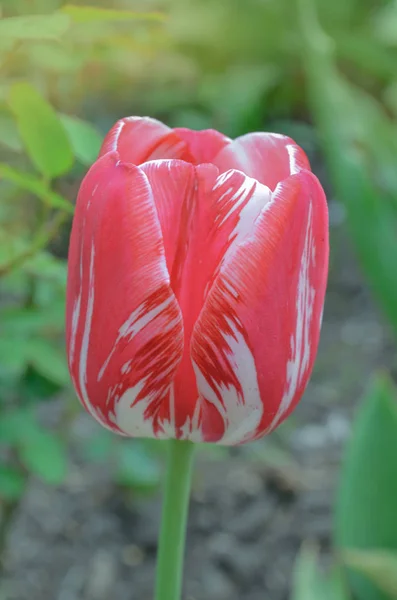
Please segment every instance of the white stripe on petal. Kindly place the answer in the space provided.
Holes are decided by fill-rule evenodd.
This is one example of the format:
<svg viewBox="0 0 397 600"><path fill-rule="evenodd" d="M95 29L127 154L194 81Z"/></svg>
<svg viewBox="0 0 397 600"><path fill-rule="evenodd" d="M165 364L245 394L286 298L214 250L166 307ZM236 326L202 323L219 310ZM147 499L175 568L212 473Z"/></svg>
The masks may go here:
<svg viewBox="0 0 397 600"><path fill-rule="evenodd" d="M93 316L95 291L94 292L95 280L94 266L95 262L95 251L94 244L92 244L91 249L88 288L88 294L87 309L85 317L84 330L80 354L79 369L79 382L82 400L86 408L94 418L100 421L102 425L109 429L111 429L106 423L99 409L92 405L88 396L87 389L87 367L89 346L92 321Z"/></svg>
<svg viewBox="0 0 397 600"><path fill-rule="evenodd" d="M87 310L85 318L84 330L80 355L79 372L79 380L82 398L87 407L90 407L90 402L88 397L86 385L87 381L87 366L89 342L94 306L94 285L95 281L94 274L95 249L92 243L90 258L90 265L88 287L88 293Z"/></svg>
<svg viewBox="0 0 397 600"><path fill-rule="evenodd" d="M257 183L256 181L248 177L244 179L243 183L231 197L229 192L233 192L233 188L228 188L224 193L218 200L219 204L223 201L225 197L230 196L227 203L231 205L229 210L225 216L222 219L218 225L219 228L234 212L239 210L239 208L246 200L249 194L254 190ZM235 171L230 171L231 175L233 175ZM213 187L216 189L217 185Z"/></svg>
<svg viewBox="0 0 397 600"><path fill-rule="evenodd" d="M310 203L304 250L302 256L297 290L296 307L297 313L295 334L291 337L291 357L287 364L286 373L286 387L280 404L277 412L267 431L268 432L272 431L279 423L289 408L298 388L304 378L309 365L311 352L310 335L313 313L315 294L315 290L310 284L309 276L311 263L314 264L315 256L315 252L313 234L313 225L312 206Z"/></svg>
<svg viewBox="0 0 397 600"><path fill-rule="evenodd" d="M147 412L151 404L158 396L158 390L154 391L143 398L137 399L140 394L147 384L147 379L143 378L132 387L126 390L120 398L115 404L115 422L122 432L131 437L145 437L152 438L154 434L153 429L153 419L147 417ZM159 422L159 430L156 434L157 439L162 439L175 438L176 434L175 427L175 414L170 412L170 421ZM174 402L173 391L173 386L169 386L170 394L170 402Z"/></svg>
<svg viewBox="0 0 397 600"><path fill-rule="evenodd" d="M202 403L201 398L198 398L196 402L194 412L191 418L188 416L184 424L180 428L180 439L184 440L188 440L195 443L200 443L204 442L204 439L201 426L201 417Z"/></svg>
<svg viewBox="0 0 397 600"><path fill-rule="evenodd" d="M119 400L115 404L115 422L120 429L127 435L135 437L153 437L153 426L152 419L148 418L145 414L152 400L157 396L156 392L136 402L137 397L144 388L146 384L146 379L141 379L136 385L126 390Z"/></svg>
<svg viewBox="0 0 397 600"><path fill-rule="evenodd" d="M75 347L76 343L77 330L79 322L80 316L82 294L82 290L83 280L82 281L83 270L82 263L83 259L83 255L81 251L80 258L79 274L80 280L80 286L78 296L74 304L72 316L71 335L70 341L69 360L71 369L74 362Z"/></svg>
<svg viewBox="0 0 397 600"><path fill-rule="evenodd" d="M87 367L91 328L94 308L94 303L95 293L94 289L95 283L95 249L93 243L91 249L88 288L88 295L87 308L85 317L84 328L79 364L79 382L81 398L88 412L102 424L106 428L110 430L112 428L108 426L105 418L99 407L93 406L88 396L87 389ZM78 303L78 313L80 313L81 299L81 293L76 303ZM82 280L82 262L81 265L81 282ZM77 324L79 319L76 317Z"/></svg>
<svg viewBox="0 0 397 600"><path fill-rule="evenodd" d="M290 144L286 146L286 148L288 153L290 164L290 172L291 174L295 174L299 172L300 168L298 162L299 154L299 150L297 146Z"/></svg>
<svg viewBox="0 0 397 600"><path fill-rule="evenodd" d="M119 329L119 334L111 351L99 371L97 380L100 381L120 341L124 338L128 338L129 342L145 327L150 323L174 301L171 295L168 299L151 310L147 312L146 305L146 300L132 313ZM175 321L171 321L167 327L167 331L177 323Z"/></svg>
<svg viewBox="0 0 397 600"><path fill-rule="evenodd" d="M116 151L119 138L120 135L125 125L125 120L120 120L117 124L117 128L114 133L114 137L112 141L112 151Z"/></svg>
<svg viewBox="0 0 397 600"><path fill-rule="evenodd" d="M238 213L238 219L236 225L230 233L229 238L230 244L225 253L220 263L219 269L230 260L238 247L247 237L251 236L254 229L254 225L256 220L266 207L270 204L272 197L272 192L268 187L245 175L244 179L237 191L227 200L231 205L229 210L217 227L221 227L234 213ZM235 176L236 170L230 170L217 178L217 181L213 189L215 190L220 187L220 182L225 184L229 178ZM218 203L222 202L223 198L231 192L234 188L228 188L222 196L218 199Z"/></svg>
<svg viewBox="0 0 397 600"><path fill-rule="evenodd" d="M259 183L252 179L247 177L245 182L244 191L248 188L247 194L253 190L253 195L242 209L236 226L229 237L233 242L225 254L224 261L229 260L233 252L239 244L243 242L246 237L252 235L254 228L254 223L271 199L271 190L267 187ZM241 201L234 206L237 208ZM253 183L252 184L248 189L249 183Z"/></svg>
<svg viewBox="0 0 397 600"><path fill-rule="evenodd" d="M232 385L227 385L222 382L218 383L214 380L208 381L195 362L193 360L193 367L195 372L198 388L202 396L209 402L215 406L224 422L225 431L223 436L217 443L225 445L234 445L248 440L252 437L260 423L263 412L263 405L260 395L255 362L254 358L242 334L231 320L226 320L233 334L224 334L223 338L228 349L222 359L229 364L241 387L241 391Z"/></svg>

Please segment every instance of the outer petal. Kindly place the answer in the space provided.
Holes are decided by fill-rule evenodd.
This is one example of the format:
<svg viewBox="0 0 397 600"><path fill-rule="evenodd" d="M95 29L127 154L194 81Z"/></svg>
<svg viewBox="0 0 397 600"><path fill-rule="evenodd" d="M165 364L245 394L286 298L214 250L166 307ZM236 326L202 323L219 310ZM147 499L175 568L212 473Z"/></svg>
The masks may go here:
<svg viewBox="0 0 397 600"><path fill-rule="evenodd" d="M193 157L196 164L205 163L212 163L216 155L226 146L231 143L231 139L217 131L212 129L197 131L186 128L175 128L174 132L178 135L180 139L186 142Z"/></svg>
<svg viewBox="0 0 397 600"><path fill-rule="evenodd" d="M236 444L251 440L272 430L290 413L303 393L313 365L318 343L326 283L328 260L328 234L326 201L321 187L314 175L305 170L281 183L251 229L229 250L195 327L191 343L191 354L201 401L203 439L224 444ZM223 434L213 428L213 408L208 407L215 407L223 422Z"/></svg>
<svg viewBox="0 0 397 600"><path fill-rule="evenodd" d="M128 117L118 121L109 132L105 138L100 153L100 157L110 151L117 151L122 161L129 162L133 164L138 165L146 161L157 159L178 158L189 162L193 162L193 158L188 149L187 143L183 140L171 129L159 121L148 117Z"/></svg>
<svg viewBox="0 0 397 600"><path fill-rule="evenodd" d="M310 164L303 150L290 138L281 134L269 133L251 133L235 139L232 143L224 147L212 162L218 167L221 173L230 169L238 169L274 190L279 182L302 169L310 169Z"/></svg>
<svg viewBox="0 0 397 600"><path fill-rule="evenodd" d="M195 169L193 165L180 160L155 160L144 163L141 168L148 178L152 191L162 232L168 270L170 274L174 291L178 287L175 282L182 277L181 269L186 252L186 246L189 224L194 203Z"/></svg>
<svg viewBox="0 0 397 600"><path fill-rule="evenodd" d="M67 295L67 346L70 372L78 394L85 407L104 425L121 433L146 437L172 435L172 418L169 400L172 389L171 384L183 353L183 327L180 311L171 287L165 259L161 230L147 177L139 168L119 162L117 154L111 153L98 160L91 169L84 180L78 197L70 244Z"/></svg>
<svg viewBox="0 0 397 600"><path fill-rule="evenodd" d="M186 438L196 441L220 439L224 432L224 422L217 406L210 402L204 404L198 396L196 380L190 354L190 341L209 292L217 279L223 261L233 253L233 249L244 236L253 229L255 221L266 203L270 200L271 193L269 189L238 171L231 171L216 178L216 169L210 165L201 165L196 168L196 203L188 238L188 250L184 263L184 275L182 279L182 285L178 291L178 299L183 313L185 336L185 349L183 358L174 382L176 402L184 403L185 421L181 426L180 437Z"/></svg>
<svg viewBox="0 0 397 600"><path fill-rule="evenodd" d="M175 423L178 437L198 440L202 439L201 422L201 408L190 353L190 341L193 329L202 309L208 292L217 276L222 262L238 239L253 228L253 224L271 195L270 190L235 170L218 177L217 168L207 163L196 167L180 161L167 161L152 161L142 166L149 179L155 198L163 232L168 268L171 274L171 283L183 315L185 342L184 354L174 380ZM224 426L217 411L211 406L207 406L207 417L211 411L211 427L222 435ZM184 188L180 183L181 178L185 180Z"/></svg>

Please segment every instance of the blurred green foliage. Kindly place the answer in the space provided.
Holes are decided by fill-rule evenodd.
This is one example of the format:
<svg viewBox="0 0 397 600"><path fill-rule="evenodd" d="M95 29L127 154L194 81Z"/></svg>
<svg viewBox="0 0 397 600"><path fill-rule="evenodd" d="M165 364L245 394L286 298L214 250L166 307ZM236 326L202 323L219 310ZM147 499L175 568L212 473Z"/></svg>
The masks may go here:
<svg viewBox="0 0 397 600"><path fill-rule="evenodd" d="M323 570L316 547L308 544L304 545L296 561L291 600L348 600L352 597L358 600L395 600L397 596L397 523L396 510L397 489L395 475L397 467L397 389L385 375L376 377L364 398L357 415L342 467L336 505L334 541L335 545L335 563L329 572Z"/></svg>
<svg viewBox="0 0 397 600"><path fill-rule="evenodd" d="M365 275L394 332L397 333L397 169L397 0L222 0L125 0L69 4L60 0L12 0L0 4L0 400L0 501L8 505L20 499L30 473L50 483L61 484L67 476L70 457L69 432L80 409L70 387L63 342L67 240L75 195L84 172L95 159L104 133L118 117L130 114L151 114L170 124L195 128L216 127L232 137L254 130L276 129L293 137L310 153L318 149L324 158L333 191L344 206L350 235ZM335 518L335 566L328 572L322 571L316 548L306 544L297 560L291 599L296 600L348 600L352 589L357 600L396 599L397 501L397 431L396 392L392 383L383 377L376 379L360 407L342 471ZM85 460L110 462L117 485L148 493L158 486L162 448L145 441L124 441L99 428L82 443ZM46 402L53 402L63 398L61 415L51 427L46 423ZM294 471L293 460L278 452L272 459ZM261 446L253 445L245 456L261 456Z"/></svg>
<svg viewBox="0 0 397 600"><path fill-rule="evenodd" d="M395 475L397 468L397 396L396 391L387 379L379 377L368 392L358 413L342 470L335 517L335 542L338 549L348 552L344 558L365 576L352 573L350 579L351 585L358 598L365 600L386 600L391 597L375 577L380 564L384 572L394 573L394 599L397 593L397 582L391 556L397 552L397 517L395 509L397 497L397 482ZM368 579L374 580L374 587L370 585Z"/></svg>
<svg viewBox="0 0 397 600"><path fill-rule="evenodd" d="M23 492L27 477L32 473L53 484L61 484L67 475L69 458L68 431L79 411L78 402L66 403L58 424L49 428L45 423L45 411L40 408L43 402L52 401L58 397L71 398L72 394L64 348L64 326L67 244L61 239L62 227L68 224L73 213L73 196L63 190L79 180L85 168L95 160L103 137L95 124L70 113L74 103L49 101L62 76L74 78L79 71L106 62L101 54L117 45L117 26L125 27L126 22L162 23L164 16L154 12L141 14L131 10L115 10L48 3L29 3L29 13L36 6L38 14L25 14L26 4L15 2L5 7L6 16L0 22L0 66L5 75L0 93L0 186L2 197L0 204L0 449L3 453L0 475L0 500L6 504L17 500ZM85 440L83 453L89 461L111 461L115 482L142 492L150 491L158 485L160 475L158 452L151 450L146 442L131 443L101 431ZM86 38L91 26L95 42L94 53ZM89 51L86 55L80 46L80 39L89 44ZM82 92L87 95L89 89L87 85ZM107 74L111 74L111 66L107 66ZM53 11L40 15L42 10ZM70 87L71 79L64 84Z"/></svg>
<svg viewBox="0 0 397 600"><path fill-rule="evenodd" d="M349 600L349 594L346 582L340 567L333 567L327 571L321 570L319 563L319 554L318 550L313 544L305 543L302 547L300 552L296 560L292 583L292 592L289 600Z"/></svg>

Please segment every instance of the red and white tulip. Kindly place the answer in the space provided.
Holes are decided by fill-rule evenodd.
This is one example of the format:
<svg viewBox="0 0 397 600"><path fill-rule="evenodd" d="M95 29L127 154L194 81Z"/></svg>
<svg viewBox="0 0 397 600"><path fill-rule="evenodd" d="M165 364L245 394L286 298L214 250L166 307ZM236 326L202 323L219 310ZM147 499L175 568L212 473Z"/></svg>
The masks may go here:
<svg viewBox="0 0 397 600"><path fill-rule="evenodd" d="M302 395L312 370L319 339L328 267L328 232L327 207L324 193L303 152L289 137L267 133L251 133L233 141L215 131L173 130L153 119L131 117L119 121L107 135L99 157L84 179L79 192L70 243L67 297L67 348L71 377L82 404L102 425L127 436L186 439L231 445L251 441L273 430L289 415Z"/></svg>

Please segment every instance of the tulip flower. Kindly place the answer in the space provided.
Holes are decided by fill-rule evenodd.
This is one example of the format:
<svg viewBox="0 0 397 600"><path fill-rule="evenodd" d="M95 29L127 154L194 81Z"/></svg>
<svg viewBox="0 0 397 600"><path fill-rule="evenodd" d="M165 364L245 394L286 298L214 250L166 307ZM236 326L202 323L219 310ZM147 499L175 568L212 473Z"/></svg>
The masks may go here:
<svg viewBox="0 0 397 600"><path fill-rule="evenodd" d="M306 154L288 137L272 133L254 133L232 140L218 132L171 129L154 119L131 117L119 121L106 136L99 157L86 176L79 191L70 242L67 295L67 347L70 372L76 391L85 408L104 426L125 436L178 440L179 445L188 442L211 442L226 445L243 444L271 432L292 412L303 393L312 370L319 339L328 267L328 238L327 205L321 185L311 172ZM174 563L181 563L181 543L186 517L186 478L189 450L182 459L180 450L172 455L167 487L161 547L157 600L178 600L181 580Z"/></svg>
<svg viewBox="0 0 397 600"><path fill-rule="evenodd" d="M317 349L326 284L328 256L327 211L323 190L311 171L305 153L287 136L265 133L248 134L233 141L215 131L172 130L154 119L133 117L120 120L106 136L99 158L85 177L78 196L70 244L67 302L67 339L70 373L83 406L103 425L123 435L180 439L231 445L251 441L275 429L295 407L309 379Z"/></svg>

